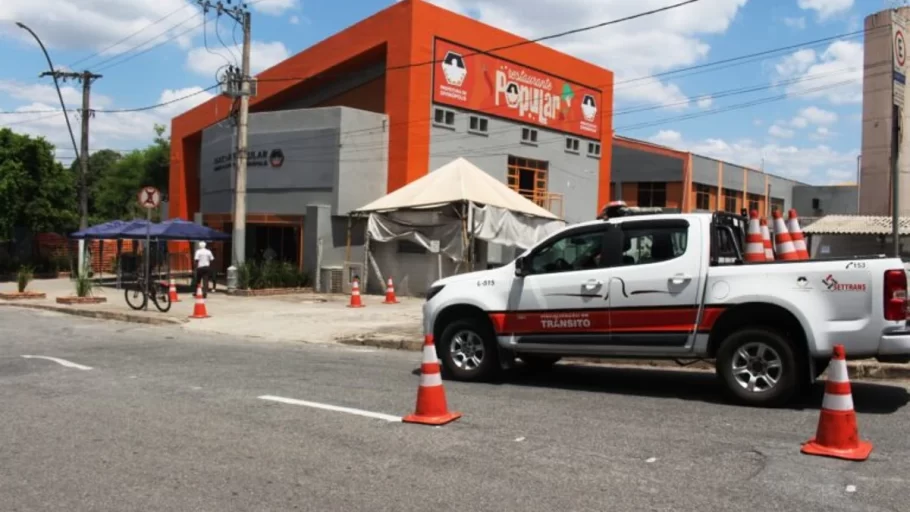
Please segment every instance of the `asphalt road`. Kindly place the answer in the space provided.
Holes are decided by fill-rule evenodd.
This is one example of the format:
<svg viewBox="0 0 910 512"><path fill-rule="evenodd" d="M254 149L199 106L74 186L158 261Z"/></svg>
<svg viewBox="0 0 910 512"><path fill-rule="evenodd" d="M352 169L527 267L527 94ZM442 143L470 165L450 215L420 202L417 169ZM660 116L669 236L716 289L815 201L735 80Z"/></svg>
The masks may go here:
<svg viewBox="0 0 910 512"><path fill-rule="evenodd" d="M711 375L700 373L562 366L546 374L517 373L501 385L445 383L451 409L463 412L463 419L439 429L259 399L271 395L400 416L413 412L419 354L189 334L176 328L102 322L5 307L0 313L0 505L3 511L442 511L632 511L643 510L696 511L761 510L766 511L907 510L910 451L907 385L853 383L862 436L876 443L872 457L863 464L799 455L799 445L815 432L821 388L798 407L782 410L751 409L724 404ZM82 369L24 355L56 357L92 369Z"/></svg>

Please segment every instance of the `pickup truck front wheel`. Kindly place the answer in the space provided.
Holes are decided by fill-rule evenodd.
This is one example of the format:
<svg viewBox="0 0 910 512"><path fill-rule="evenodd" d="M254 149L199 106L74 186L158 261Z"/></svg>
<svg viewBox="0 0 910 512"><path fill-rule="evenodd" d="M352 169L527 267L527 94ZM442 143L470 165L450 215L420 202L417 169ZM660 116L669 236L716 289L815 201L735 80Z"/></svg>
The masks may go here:
<svg viewBox="0 0 910 512"><path fill-rule="evenodd" d="M799 368L793 348L778 332L758 326L739 330L729 335L721 344L716 357L717 373L728 391L741 403L754 406L776 406L787 402L793 395L798 385Z"/></svg>
<svg viewBox="0 0 910 512"><path fill-rule="evenodd" d="M437 342L437 351L443 363L443 369L446 376L462 381L484 381L491 380L496 374L499 369L498 353L495 338L489 326L477 319L471 318L465 318L451 323L444 329L440 338Z"/></svg>

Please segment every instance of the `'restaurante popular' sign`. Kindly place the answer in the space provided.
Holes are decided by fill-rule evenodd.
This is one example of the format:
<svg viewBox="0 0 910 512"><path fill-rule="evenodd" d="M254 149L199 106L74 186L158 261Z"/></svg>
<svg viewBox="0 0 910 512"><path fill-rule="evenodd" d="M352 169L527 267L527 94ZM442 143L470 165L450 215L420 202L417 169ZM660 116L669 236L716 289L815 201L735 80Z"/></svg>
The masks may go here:
<svg viewBox="0 0 910 512"><path fill-rule="evenodd" d="M489 115L512 119L520 122L537 124L541 126L590 138L600 139L601 126L602 96L599 90L579 85L509 61L437 38L435 42L435 53L433 95L434 102L477 111Z"/></svg>

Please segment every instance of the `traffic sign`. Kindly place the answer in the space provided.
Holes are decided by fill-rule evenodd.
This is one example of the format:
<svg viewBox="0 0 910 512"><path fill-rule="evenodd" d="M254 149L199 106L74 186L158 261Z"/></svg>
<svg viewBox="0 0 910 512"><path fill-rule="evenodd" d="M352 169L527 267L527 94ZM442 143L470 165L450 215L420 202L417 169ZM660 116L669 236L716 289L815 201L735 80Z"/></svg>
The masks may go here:
<svg viewBox="0 0 910 512"><path fill-rule="evenodd" d="M897 29L894 38L894 59L896 67L902 68L905 66L906 58L906 50L904 36L901 29Z"/></svg>
<svg viewBox="0 0 910 512"><path fill-rule="evenodd" d="M161 200L161 193L157 188L150 186L146 186L141 189L138 194L138 201L141 207L149 210L159 207Z"/></svg>

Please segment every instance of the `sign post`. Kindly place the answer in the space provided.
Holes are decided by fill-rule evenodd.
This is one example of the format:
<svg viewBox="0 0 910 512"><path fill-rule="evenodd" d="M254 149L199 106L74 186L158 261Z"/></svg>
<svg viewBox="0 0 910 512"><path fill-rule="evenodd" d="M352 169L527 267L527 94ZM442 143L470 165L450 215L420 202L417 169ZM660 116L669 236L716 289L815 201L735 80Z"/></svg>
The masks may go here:
<svg viewBox="0 0 910 512"><path fill-rule="evenodd" d="M146 283L150 282L150 237L151 215L152 210L156 208L160 205L161 197L160 191L156 188L151 186L147 186L142 188L138 194L138 202L146 211L147 228L146 231L146 242L144 254L144 274ZM146 299L144 309L148 310L148 302Z"/></svg>
<svg viewBox="0 0 910 512"><path fill-rule="evenodd" d="M905 97L907 67L906 63L907 51L905 38L906 22L896 11L892 11L892 41L893 69L892 92L891 159L891 192L892 226L893 249L895 257L900 257L900 232L899 228L900 212L900 151L902 140L902 120Z"/></svg>

